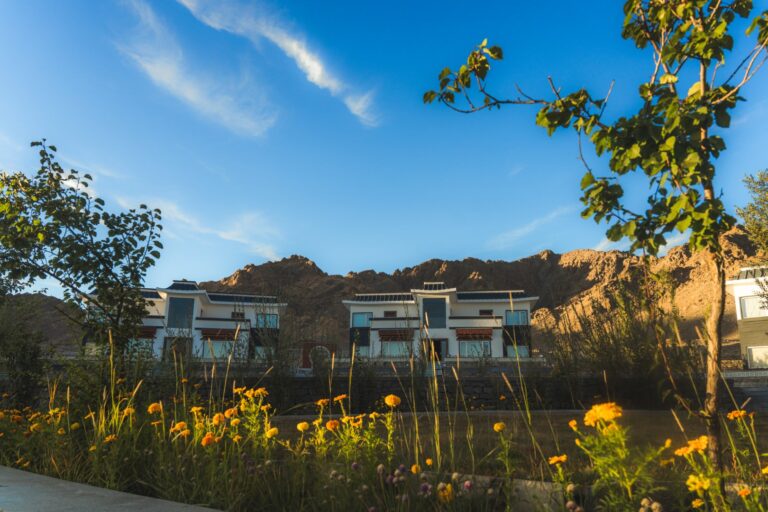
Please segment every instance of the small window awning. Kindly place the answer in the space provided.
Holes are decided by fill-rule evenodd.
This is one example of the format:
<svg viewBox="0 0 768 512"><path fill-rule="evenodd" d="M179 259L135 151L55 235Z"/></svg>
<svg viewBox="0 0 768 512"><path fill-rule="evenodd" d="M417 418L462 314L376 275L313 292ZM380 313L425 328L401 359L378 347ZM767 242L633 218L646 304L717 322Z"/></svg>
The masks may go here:
<svg viewBox="0 0 768 512"><path fill-rule="evenodd" d="M493 332L493 328L460 328L456 330L457 339L461 341L478 340L488 340L492 339Z"/></svg>
<svg viewBox="0 0 768 512"><path fill-rule="evenodd" d="M139 328L138 335L138 339L154 339L158 328L149 326L143 326Z"/></svg>
<svg viewBox="0 0 768 512"><path fill-rule="evenodd" d="M379 329L379 341L412 341L414 334L414 329Z"/></svg>
<svg viewBox="0 0 768 512"><path fill-rule="evenodd" d="M222 341L234 341L236 338L236 330L230 329L205 328L201 329L201 333L203 340Z"/></svg>

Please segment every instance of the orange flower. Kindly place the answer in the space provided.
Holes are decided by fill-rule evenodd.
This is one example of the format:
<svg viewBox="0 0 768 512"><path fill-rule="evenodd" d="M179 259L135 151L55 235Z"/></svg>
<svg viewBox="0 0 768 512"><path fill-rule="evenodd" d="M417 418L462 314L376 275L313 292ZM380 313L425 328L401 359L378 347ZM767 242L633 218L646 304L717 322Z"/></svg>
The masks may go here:
<svg viewBox="0 0 768 512"><path fill-rule="evenodd" d="M330 401L329 399L325 398L324 398L316 401L316 405L321 408L325 407L325 406L329 405Z"/></svg>
<svg viewBox="0 0 768 512"><path fill-rule="evenodd" d="M203 408L199 406L193 406L190 410L190 412L196 415L197 414L201 412L202 412Z"/></svg>
<svg viewBox="0 0 768 512"><path fill-rule="evenodd" d="M113 434L109 434L111 435L106 436L103 441L104 444L108 444L113 442L117 440L117 435Z"/></svg>
<svg viewBox="0 0 768 512"><path fill-rule="evenodd" d="M271 439L275 437L279 434L279 431L277 427L272 427L266 431L265 436L267 439Z"/></svg>
<svg viewBox="0 0 768 512"><path fill-rule="evenodd" d="M131 416L135 414L135 409L132 407L126 407L123 411L123 416Z"/></svg>
<svg viewBox="0 0 768 512"><path fill-rule="evenodd" d="M242 387L233 387L233 394L241 394L246 391L247 388L244 386Z"/></svg>
<svg viewBox="0 0 768 512"><path fill-rule="evenodd" d="M417 464L413 464L411 467L411 473L414 474L419 474L421 471L421 467Z"/></svg>
<svg viewBox="0 0 768 512"><path fill-rule="evenodd" d="M338 429L340 425L339 421L334 419L330 420L326 423L326 428L330 431L334 431Z"/></svg>
<svg viewBox="0 0 768 512"><path fill-rule="evenodd" d="M426 465L429 467L431 467L433 464L433 460L431 458L427 458L425 461Z"/></svg>
<svg viewBox="0 0 768 512"><path fill-rule="evenodd" d="M568 455L564 454L563 455L553 456L548 459L548 463L551 465L558 465L567 462L567 456Z"/></svg>
<svg viewBox="0 0 768 512"><path fill-rule="evenodd" d="M599 422L606 422L604 423L612 422L616 419L622 416L622 408L613 402L598 404L593 406L585 415L584 420L584 425L594 427L598 425Z"/></svg>
<svg viewBox="0 0 768 512"><path fill-rule="evenodd" d="M239 443L242 439L242 436L238 434L232 437L232 441L235 443Z"/></svg>
<svg viewBox="0 0 768 512"><path fill-rule="evenodd" d="M738 492L738 496L744 498L750 495L751 493L751 489L747 487L743 487L745 488L741 488Z"/></svg>
<svg viewBox="0 0 768 512"><path fill-rule="evenodd" d="M150 404L147 409L149 414L156 414L161 413L163 409L162 404L162 402L156 402L151 404Z"/></svg>
<svg viewBox="0 0 768 512"><path fill-rule="evenodd" d="M185 429L178 433L179 437L185 438L191 435L191 430L187 429Z"/></svg>
<svg viewBox="0 0 768 512"><path fill-rule="evenodd" d="M303 433L307 431L310 427L309 423L305 421L298 423L296 427L298 431Z"/></svg>
<svg viewBox="0 0 768 512"><path fill-rule="evenodd" d="M401 401L401 400L398 396L393 394L388 394L384 399L385 404L390 408L394 408L400 405Z"/></svg>
<svg viewBox="0 0 768 512"><path fill-rule="evenodd" d="M241 420L239 418L235 418L231 420L231 425L232 427L236 427L240 424Z"/></svg>
<svg viewBox="0 0 768 512"><path fill-rule="evenodd" d="M175 432L179 432L187 428L187 423L183 421L179 422L177 422L170 430L170 432L174 433Z"/></svg>
<svg viewBox="0 0 768 512"><path fill-rule="evenodd" d="M575 419L571 419L568 424L571 429L575 431L578 427L578 424L576 420Z"/></svg>
<svg viewBox="0 0 768 512"><path fill-rule="evenodd" d="M498 422L494 423L493 428L494 432L499 433L503 432L506 428L506 424L503 422Z"/></svg>
<svg viewBox="0 0 768 512"><path fill-rule="evenodd" d="M737 420L743 418L747 416L747 412L743 410L733 410L727 414L727 419L732 421Z"/></svg>
<svg viewBox="0 0 768 512"><path fill-rule="evenodd" d="M347 399L348 397L348 395L346 394L342 394L335 397L333 398L334 402L340 402Z"/></svg>
<svg viewBox="0 0 768 512"><path fill-rule="evenodd" d="M206 447L210 445L216 443L215 438L212 432L207 432L201 441L201 446Z"/></svg>
<svg viewBox="0 0 768 512"><path fill-rule="evenodd" d="M697 508L701 508L705 503L704 500L703 500L699 498L695 498L691 503L692 508L697 509Z"/></svg>
<svg viewBox="0 0 768 512"><path fill-rule="evenodd" d="M224 414L220 413L216 413L212 418L212 422L214 426L218 426L225 422L225 418Z"/></svg>
<svg viewBox="0 0 768 512"><path fill-rule="evenodd" d="M227 409L224 413L225 417L228 419L234 417L238 415L238 409L235 407Z"/></svg>
<svg viewBox="0 0 768 512"><path fill-rule="evenodd" d="M261 412L265 412L264 413L268 412L271 407L271 404L265 404L260 407Z"/></svg>

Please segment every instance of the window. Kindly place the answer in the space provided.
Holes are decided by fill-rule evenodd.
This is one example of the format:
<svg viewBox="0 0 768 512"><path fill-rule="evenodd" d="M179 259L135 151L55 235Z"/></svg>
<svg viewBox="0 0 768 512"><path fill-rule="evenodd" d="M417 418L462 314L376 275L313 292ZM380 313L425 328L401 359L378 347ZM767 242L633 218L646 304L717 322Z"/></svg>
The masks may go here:
<svg viewBox="0 0 768 512"><path fill-rule="evenodd" d="M507 345L506 348L507 353L507 357L516 358L530 358L529 347L525 345Z"/></svg>
<svg viewBox="0 0 768 512"><path fill-rule="evenodd" d="M766 308L763 302L763 298L759 296L747 296L740 299L741 316L743 319L768 316L768 308Z"/></svg>
<svg viewBox="0 0 768 512"><path fill-rule="evenodd" d="M411 342L381 342L381 353L382 357L395 358L406 358L410 357Z"/></svg>
<svg viewBox="0 0 768 512"><path fill-rule="evenodd" d="M472 341L461 341L459 344L459 353L460 357L473 358L486 357L490 356L490 340L474 340Z"/></svg>
<svg viewBox="0 0 768 512"><path fill-rule="evenodd" d="M493 310L491 309L483 309L479 310L479 316L493 316Z"/></svg>
<svg viewBox="0 0 768 512"><path fill-rule="evenodd" d="M194 309L194 299L186 298L171 297L169 301L167 323L167 327L171 328L186 329L191 329Z"/></svg>
<svg viewBox="0 0 768 512"><path fill-rule="evenodd" d="M362 328L366 328L370 327L370 323L373 315L371 312L362 312L358 313L352 313L352 327Z"/></svg>
<svg viewBox="0 0 768 512"><path fill-rule="evenodd" d="M262 328L277 329L279 325L279 319L277 314L256 314L256 328Z"/></svg>
<svg viewBox="0 0 768 512"><path fill-rule="evenodd" d="M232 319L243 320L245 319L245 313L241 311L232 311L231 313L231 317Z"/></svg>
<svg viewBox="0 0 768 512"><path fill-rule="evenodd" d="M368 357L369 355L369 347L367 346L356 346L356 357Z"/></svg>
<svg viewBox="0 0 768 512"><path fill-rule="evenodd" d="M529 323L527 310L506 310L505 315L505 325L528 325Z"/></svg>
<svg viewBox="0 0 768 512"><path fill-rule="evenodd" d="M424 298L422 304L424 315L424 323L428 325L431 328L446 328L446 300L443 298Z"/></svg>
<svg viewBox="0 0 768 512"><path fill-rule="evenodd" d="M397 316L397 312L395 311L384 311L383 316L385 318L396 318Z"/></svg>

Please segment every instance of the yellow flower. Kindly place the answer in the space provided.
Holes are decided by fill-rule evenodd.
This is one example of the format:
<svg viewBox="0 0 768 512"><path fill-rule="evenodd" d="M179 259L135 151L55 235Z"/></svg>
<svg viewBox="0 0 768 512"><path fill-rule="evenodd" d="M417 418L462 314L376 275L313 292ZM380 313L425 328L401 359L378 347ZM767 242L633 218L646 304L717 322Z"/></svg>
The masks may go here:
<svg viewBox="0 0 768 512"><path fill-rule="evenodd" d="M108 444L113 442L117 440L117 435L113 434L109 434L111 435L106 436L103 441L104 444Z"/></svg>
<svg viewBox="0 0 768 512"><path fill-rule="evenodd" d="M414 474L419 474L421 471L421 467L417 464L413 464L411 467L411 473Z"/></svg>
<svg viewBox="0 0 768 512"><path fill-rule="evenodd" d="M257 398L263 398L269 395L268 391L263 387L255 389L250 389L245 392L245 396L250 399Z"/></svg>
<svg viewBox="0 0 768 512"><path fill-rule="evenodd" d="M448 503L454 500L454 495L453 488L451 483L446 484L440 483L437 488L437 494L438 500L442 503Z"/></svg>
<svg viewBox="0 0 768 512"><path fill-rule="evenodd" d="M744 498L750 495L751 493L751 489L747 487L744 487L738 491L738 496Z"/></svg>
<svg viewBox="0 0 768 512"><path fill-rule="evenodd" d="M224 413L224 416L228 419L237 416L239 410L235 407L227 409Z"/></svg>
<svg viewBox="0 0 768 512"><path fill-rule="evenodd" d="M768 475L768 466L767 466L763 468L762 467L761 473L765 475Z"/></svg>
<svg viewBox="0 0 768 512"><path fill-rule="evenodd" d="M494 432L499 433L503 432L506 428L506 424L503 422L498 422L494 423L493 428Z"/></svg>
<svg viewBox="0 0 768 512"><path fill-rule="evenodd" d="M299 432L306 432L310 427L309 423L305 421L298 423L296 427Z"/></svg>
<svg viewBox="0 0 768 512"><path fill-rule="evenodd" d="M39 423L33 423L29 428L30 432L39 432L42 428L41 424Z"/></svg>
<svg viewBox="0 0 768 512"><path fill-rule="evenodd" d="M339 421L334 419L330 420L326 423L326 428L330 431L334 431L338 429L340 425Z"/></svg>
<svg viewBox="0 0 768 512"><path fill-rule="evenodd" d="M203 408L200 406L193 406L190 410L191 413L196 414L202 412Z"/></svg>
<svg viewBox="0 0 768 512"><path fill-rule="evenodd" d="M207 432L201 441L201 446L206 447L210 445L215 443L215 438L212 432Z"/></svg>
<svg viewBox="0 0 768 512"><path fill-rule="evenodd" d="M182 378L181 381L182 384L187 384L189 382L187 378Z"/></svg>
<svg viewBox="0 0 768 512"><path fill-rule="evenodd" d="M239 418L235 418L231 420L231 425L232 427L236 427L240 424L241 420Z"/></svg>
<svg viewBox="0 0 768 512"><path fill-rule="evenodd" d="M212 418L212 422L214 426L218 426L225 422L225 418L224 414L220 413L216 413Z"/></svg>
<svg viewBox="0 0 768 512"><path fill-rule="evenodd" d="M241 394L246 391L247 388L244 386L242 387L233 387L233 393L236 394Z"/></svg>
<svg viewBox="0 0 768 512"><path fill-rule="evenodd" d="M271 439L277 436L279 432L279 431L277 427L272 427L266 431L265 436L267 439Z"/></svg>
<svg viewBox="0 0 768 512"><path fill-rule="evenodd" d="M499 400L502 401L506 400L506 396L502 394L501 396L500 394Z"/></svg>
<svg viewBox="0 0 768 512"><path fill-rule="evenodd" d="M585 415L584 420L584 425L593 427L597 426L598 422L611 422L622 416L622 408L613 402L598 404L593 406Z"/></svg>
<svg viewBox="0 0 768 512"><path fill-rule="evenodd" d="M57 434L60 435L64 435L66 432L64 428L62 427L57 430Z"/></svg>
<svg viewBox="0 0 768 512"><path fill-rule="evenodd" d="M392 408L399 406L401 402L401 400L398 396L393 394L388 394L384 399L385 404L389 407Z"/></svg>
<svg viewBox="0 0 768 512"><path fill-rule="evenodd" d="M688 441L687 446L682 447L678 449L673 453L678 456L685 456L690 454L694 452L700 452L704 451L707 447L708 443L708 439L706 435L703 435L695 439Z"/></svg>
<svg viewBox="0 0 768 512"><path fill-rule="evenodd" d="M330 400L326 398L322 398L324 399L320 399L315 402L316 406L322 408L330 404Z"/></svg>
<svg viewBox="0 0 768 512"><path fill-rule="evenodd" d="M334 402L340 402L347 399L348 397L348 395L344 394L342 394L335 397L333 398Z"/></svg>
<svg viewBox="0 0 768 512"><path fill-rule="evenodd" d="M242 436L238 434L232 437L232 441L235 443L239 443L242 439Z"/></svg>
<svg viewBox="0 0 768 512"><path fill-rule="evenodd" d="M575 419L571 419L568 424L571 429L575 431L578 427L578 424L576 420Z"/></svg>
<svg viewBox="0 0 768 512"><path fill-rule="evenodd" d="M567 456L568 455L564 454L563 455L553 456L548 459L548 463L551 465L558 465L566 462L567 460Z"/></svg>
<svg viewBox="0 0 768 512"><path fill-rule="evenodd" d="M426 465L429 467L431 467L433 464L433 460L431 458L427 458L425 461Z"/></svg>
<svg viewBox="0 0 768 512"><path fill-rule="evenodd" d="M79 429L80 428L80 424L76 422L70 425L70 429L71 431L75 431Z"/></svg>
<svg viewBox="0 0 768 512"><path fill-rule="evenodd" d="M667 449L671 446L672 442L673 441L669 438L668 437L665 441L664 446L665 449Z"/></svg>
<svg viewBox="0 0 768 512"><path fill-rule="evenodd" d="M175 432L179 432L187 428L187 423L183 421L179 422L177 422L170 430L170 432L174 433Z"/></svg>
<svg viewBox="0 0 768 512"><path fill-rule="evenodd" d="M705 503L702 499L698 498L696 499L694 499L691 503L692 508L696 509L697 508L701 508Z"/></svg>
<svg viewBox="0 0 768 512"><path fill-rule="evenodd" d="M162 402L157 402L150 404L148 407L148 413L151 414L156 414L161 413L163 409L162 404Z"/></svg>
<svg viewBox="0 0 768 512"><path fill-rule="evenodd" d="M369 417L370 419L375 421L377 419L381 416L381 414L375 411L369 414Z"/></svg>
<svg viewBox="0 0 768 512"><path fill-rule="evenodd" d="M155 427L162 425L163 422L161 420L151 421L151 425Z"/></svg>
<svg viewBox="0 0 768 512"><path fill-rule="evenodd" d="M688 478L686 482L689 491L694 492L705 491L709 489L711 482L708 478L701 475L695 475L691 474Z"/></svg>
<svg viewBox="0 0 768 512"><path fill-rule="evenodd" d="M132 407L128 407L123 410L123 416L131 416L135 414L135 409Z"/></svg>
<svg viewBox="0 0 768 512"><path fill-rule="evenodd" d="M178 433L179 437L185 438L191 435L191 430L187 429L185 429Z"/></svg>
<svg viewBox="0 0 768 512"><path fill-rule="evenodd" d="M271 404L265 404L260 407L261 412L265 412L265 413L271 408Z"/></svg>
<svg viewBox="0 0 768 512"><path fill-rule="evenodd" d="M727 415L727 419L732 421L743 418L747 416L747 412L743 410L737 410L739 409L731 411Z"/></svg>

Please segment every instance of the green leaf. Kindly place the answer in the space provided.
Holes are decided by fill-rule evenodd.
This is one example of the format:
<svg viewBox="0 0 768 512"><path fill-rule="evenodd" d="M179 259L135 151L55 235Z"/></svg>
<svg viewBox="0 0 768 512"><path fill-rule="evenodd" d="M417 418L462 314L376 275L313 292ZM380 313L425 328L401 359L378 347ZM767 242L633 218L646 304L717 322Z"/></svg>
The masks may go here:
<svg viewBox="0 0 768 512"><path fill-rule="evenodd" d="M701 82L695 82L689 89L687 93L687 97L690 98L695 98L701 96L702 92L702 86Z"/></svg>

